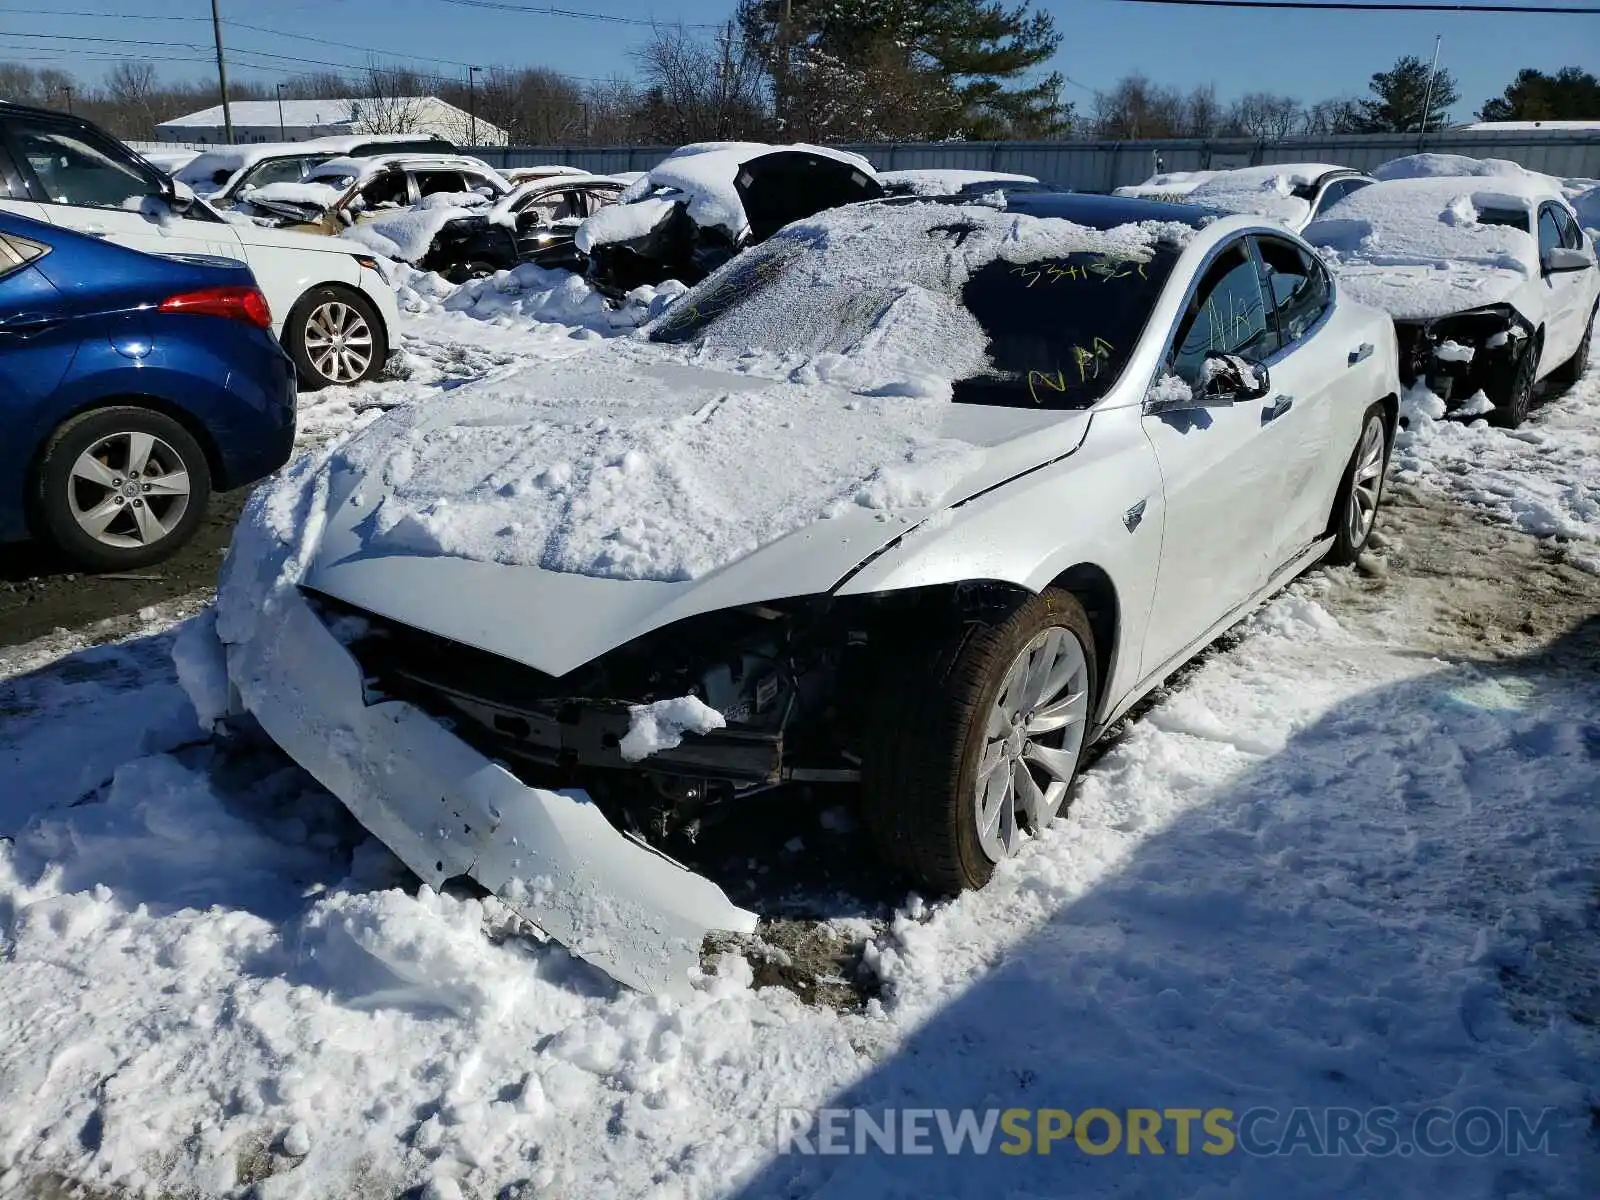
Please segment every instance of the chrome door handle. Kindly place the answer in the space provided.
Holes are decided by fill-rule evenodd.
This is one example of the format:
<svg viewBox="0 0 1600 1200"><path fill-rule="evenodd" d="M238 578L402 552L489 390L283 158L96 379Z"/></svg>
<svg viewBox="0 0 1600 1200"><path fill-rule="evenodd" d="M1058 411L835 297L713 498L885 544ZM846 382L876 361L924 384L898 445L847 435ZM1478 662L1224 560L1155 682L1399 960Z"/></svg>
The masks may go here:
<svg viewBox="0 0 1600 1200"><path fill-rule="evenodd" d="M1289 411L1293 403L1293 398L1287 395L1279 394L1273 398L1272 404L1263 410L1261 416L1261 424L1266 425Z"/></svg>
<svg viewBox="0 0 1600 1200"><path fill-rule="evenodd" d="M1356 349L1351 351L1348 356L1348 364L1353 366L1371 356L1376 348L1370 343L1363 343Z"/></svg>

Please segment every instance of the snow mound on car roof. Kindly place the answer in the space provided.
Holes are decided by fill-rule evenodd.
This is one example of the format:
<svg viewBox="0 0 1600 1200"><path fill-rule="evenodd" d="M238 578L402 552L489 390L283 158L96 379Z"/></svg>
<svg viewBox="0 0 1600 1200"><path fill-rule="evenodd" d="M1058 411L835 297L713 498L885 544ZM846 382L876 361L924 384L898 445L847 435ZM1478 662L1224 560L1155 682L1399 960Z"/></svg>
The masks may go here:
<svg viewBox="0 0 1600 1200"><path fill-rule="evenodd" d="M1360 302L1376 305L1403 319L1424 319L1498 302L1539 271L1537 244L1529 231L1481 221L1484 211L1493 209L1530 213L1540 200L1553 194L1538 176L1479 179L1456 177L1407 178L1374 184L1339 201L1303 232L1305 237L1320 248L1347 292Z"/></svg>
<svg viewBox="0 0 1600 1200"><path fill-rule="evenodd" d="M1021 262L1085 251L1137 258L1163 237L1192 237L1189 226L1139 225L1103 231L983 208L918 204L840 209L796 226L724 267L651 327L670 330L673 311L689 315L728 300L730 286L748 301L725 312L693 347L634 341L456 390L427 408L394 413L357 438L345 452L367 501L380 498L362 533L368 553L443 554L607 578L678 581L697 578L817 521L864 509L888 519L917 519L948 500L955 485L982 464L986 449L949 433L951 381L985 365L987 337L958 298L971 271L997 258Z"/></svg>
<svg viewBox="0 0 1600 1200"><path fill-rule="evenodd" d="M1294 223L1304 219L1309 211L1310 201L1296 194L1297 189L1308 187L1328 172L1346 169L1332 164L1310 163L1284 163L1223 171L1191 188L1185 197L1187 202L1228 212L1260 215Z"/></svg>
<svg viewBox="0 0 1600 1200"><path fill-rule="evenodd" d="M1373 177L1381 181L1416 178L1459 177L1485 177L1520 178L1535 174L1514 161L1490 158L1477 158L1455 154L1427 152L1398 158L1385 163L1373 171Z"/></svg>

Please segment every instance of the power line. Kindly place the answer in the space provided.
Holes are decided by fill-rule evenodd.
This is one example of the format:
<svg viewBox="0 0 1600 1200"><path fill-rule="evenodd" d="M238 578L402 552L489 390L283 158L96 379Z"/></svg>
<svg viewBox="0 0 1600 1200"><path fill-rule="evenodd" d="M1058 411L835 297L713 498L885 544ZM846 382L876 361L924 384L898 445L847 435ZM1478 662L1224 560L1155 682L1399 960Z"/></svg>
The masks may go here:
<svg viewBox="0 0 1600 1200"><path fill-rule="evenodd" d="M1121 3L1247 9L1357 11L1380 12L1429 12L1555 15L1600 15L1600 7L1568 7L1548 5L1418 3L1410 2L1388 3L1356 0L1120 0Z"/></svg>
<svg viewBox="0 0 1600 1200"><path fill-rule="evenodd" d="M589 12L550 6L540 6L511 3L506 0L438 0L438 2L457 6L527 15L550 16L629 26L653 28L663 25L697 29L718 29L722 27L721 23L663 22L650 19Z"/></svg>

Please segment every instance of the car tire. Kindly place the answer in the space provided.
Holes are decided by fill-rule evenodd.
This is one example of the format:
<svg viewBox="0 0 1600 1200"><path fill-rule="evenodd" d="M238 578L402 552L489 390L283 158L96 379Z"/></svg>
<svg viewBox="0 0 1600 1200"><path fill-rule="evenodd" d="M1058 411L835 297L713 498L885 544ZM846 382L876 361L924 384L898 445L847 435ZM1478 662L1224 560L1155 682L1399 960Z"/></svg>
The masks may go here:
<svg viewBox="0 0 1600 1200"><path fill-rule="evenodd" d="M299 390L313 391L329 386L347 386L378 378L386 364L389 349L385 327L375 307L359 293L342 287L325 285L311 289L298 301L285 324L283 342L295 365Z"/></svg>
<svg viewBox="0 0 1600 1200"><path fill-rule="evenodd" d="M1533 407L1533 394L1541 348L1542 339L1537 336L1526 341L1522 352L1511 362L1503 364L1496 372L1484 391L1496 407L1488 415L1489 423L1508 429L1516 429L1526 420Z"/></svg>
<svg viewBox="0 0 1600 1200"><path fill-rule="evenodd" d="M1549 377L1552 382L1563 387L1569 387L1576 384L1582 376L1587 366L1592 344L1597 311L1591 311L1583 336L1573 356L1554 370Z"/></svg>
<svg viewBox="0 0 1600 1200"><path fill-rule="evenodd" d="M1375 403L1363 416L1361 430L1339 487L1330 523L1335 539L1324 560L1329 566L1347 566L1355 563L1370 539L1382 500L1391 446L1390 425L1383 406Z"/></svg>
<svg viewBox="0 0 1600 1200"><path fill-rule="evenodd" d="M862 809L868 829L886 860L934 891L947 895L986 884L999 860L1016 851L1023 831L1034 834L1066 805L1087 733L1098 683L1093 633L1083 606L1067 591L1049 588L989 623L969 624L913 647L884 654L867 723L862 765ZM1051 678L1029 681L1029 668L1043 670ZM1057 653L1053 668L1040 667L1043 654ZM986 836L980 824L987 813L994 831ZM1029 733L1026 718L1050 729ZM983 804L979 798L980 777L989 780Z"/></svg>
<svg viewBox="0 0 1600 1200"><path fill-rule="evenodd" d="M482 260L471 260L466 262L453 265L442 273L446 281L459 285L473 280L487 278L503 268Z"/></svg>
<svg viewBox="0 0 1600 1200"><path fill-rule="evenodd" d="M35 471L30 505L38 531L74 563L90 570L120 570L146 566L170 557L191 538L204 517L211 490L211 473L203 449L179 422L156 410L120 406L87 412L65 422L47 442Z"/></svg>

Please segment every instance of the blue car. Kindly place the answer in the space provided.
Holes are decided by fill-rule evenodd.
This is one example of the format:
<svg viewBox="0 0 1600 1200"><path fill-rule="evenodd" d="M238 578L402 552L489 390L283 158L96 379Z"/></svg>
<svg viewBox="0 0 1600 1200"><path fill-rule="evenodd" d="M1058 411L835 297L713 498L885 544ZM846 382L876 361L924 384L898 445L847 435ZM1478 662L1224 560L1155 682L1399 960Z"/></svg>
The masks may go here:
<svg viewBox="0 0 1600 1200"><path fill-rule="evenodd" d="M273 336L268 305L246 265L225 258L151 255L22 217L0 214L0 541L36 536L55 544L72 562L94 571L145 566L171 555L189 539L201 521L211 492L250 484L280 467L292 453L295 419L294 367Z"/></svg>

